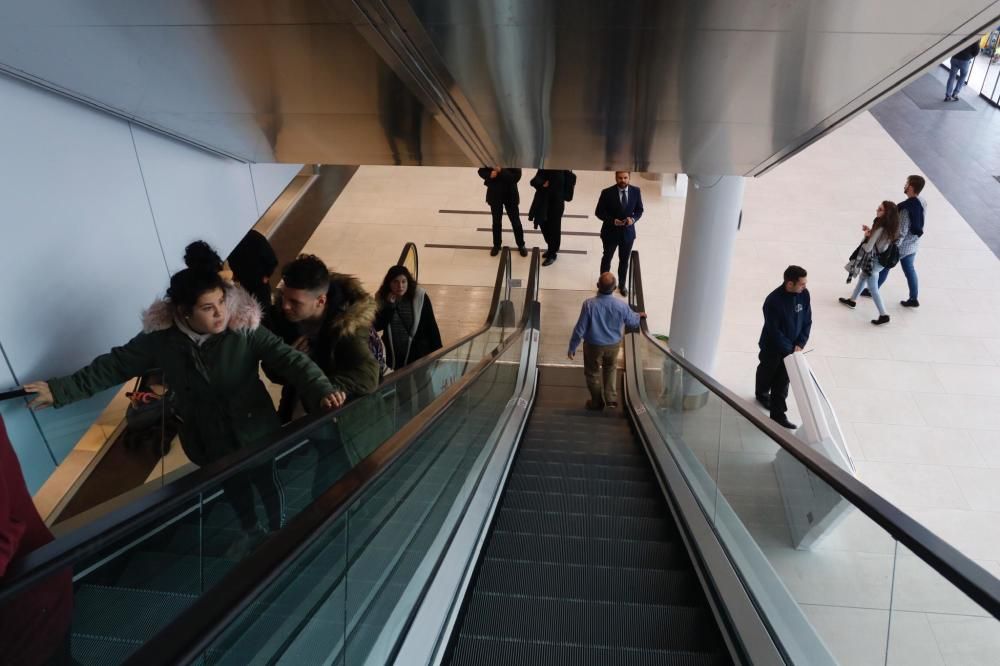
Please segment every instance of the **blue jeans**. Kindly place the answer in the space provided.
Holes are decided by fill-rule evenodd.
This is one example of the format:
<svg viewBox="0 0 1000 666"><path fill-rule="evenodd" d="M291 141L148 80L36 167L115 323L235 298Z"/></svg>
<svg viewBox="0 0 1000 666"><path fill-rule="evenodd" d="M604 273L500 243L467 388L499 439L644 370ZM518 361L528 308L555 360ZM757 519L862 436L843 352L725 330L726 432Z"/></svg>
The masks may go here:
<svg viewBox="0 0 1000 666"><path fill-rule="evenodd" d="M909 293L909 300L918 300L918 280L914 265L916 252L908 255L901 257L899 263L902 269L908 285ZM879 288L884 283L888 276L890 268L883 268L879 274L878 283Z"/></svg>
<svg viewBox="0 0 1000 666"><path fill-rule="evenodd" d="M957 96L966 83L972 63L974 59L966 60L956 60L953 58L950 62L950 71L948 81L946 87L946 97L950 97Z"/></svg>
<svg viewBox="0 0 1000 666"><path fill-rule="evenodd" d="M852 300L857 300L862 290L866 288L868 289L880 315L887 315L879 290L880 271L884 271L876 261L873 265L873 272L869 275L862 273L858 276L858 280L851 297Z"/></svg>

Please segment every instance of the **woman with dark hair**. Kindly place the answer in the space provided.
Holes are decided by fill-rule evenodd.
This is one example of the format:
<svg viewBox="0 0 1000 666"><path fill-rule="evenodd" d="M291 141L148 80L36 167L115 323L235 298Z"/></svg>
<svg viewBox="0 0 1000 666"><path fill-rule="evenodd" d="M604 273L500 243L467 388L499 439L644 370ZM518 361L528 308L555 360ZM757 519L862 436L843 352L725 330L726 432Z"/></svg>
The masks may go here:
<svg viewBox="0 0 1000 666"><path fill-rule="evenodd" d="M868 288L880 316L870 322L875 325L882 325L889 322L890 318L885 309L878 287L878 277L883 268L886 254L898 240L900 228L900 218L897 204L884 200L877 209L877 215L871 227L867 225L862 226L865 238L856 250L846 268L849 274L848 283L857 274L858 281L850 298L838 298L840 303L852 309L856 307L856 300L863 289Z"/></svg>
<svg viewBox="0 0 1000 666"><path fill-rule="evenodd" d="M343 403L343 393L336 392L322 371L304 354L288 346L261 325L261 306L244 290L219 276L222 261L209 245L199 241L188 246L185 256L186 268L172 275L165 299L158 299L143 314L143 332L121 347L116 347L71 375L24 385L35 396L31 408L62 407L120 384L153 368L161 368L169 393L170 407L178 418L180 442L189 459L200 466L210 464L235 451L273 436L281 427L274 405L258 374L261 361L280 372L312 407L332 408ZM265 505L271 530L279 529L283 521L282 493L271 464L231 477L223 484L226 496L238 515L244 531L243 547L264 532L257 520L251 484L256 487Z"/></svg>
<svg viewBox="0 0 1000 666"><path fill-rule="evenodd" d="M261 304L266 318L272 305L270 278L277 268L278 260L273 248L266 237L256 230L250 230L233 250L227 258L227 263L232 271L234 280L247 291Z"/></svg>
<svg viewBox="0 0 1000 666"><path fill-rule="evenodd" d="M377 312L375 320L375 329L383 332L386 349L386 362L393 370L397 370L441 348L442 342L430 299L425 290L418 285L406 267L397 265L389 269L376 295Z"/></svg>

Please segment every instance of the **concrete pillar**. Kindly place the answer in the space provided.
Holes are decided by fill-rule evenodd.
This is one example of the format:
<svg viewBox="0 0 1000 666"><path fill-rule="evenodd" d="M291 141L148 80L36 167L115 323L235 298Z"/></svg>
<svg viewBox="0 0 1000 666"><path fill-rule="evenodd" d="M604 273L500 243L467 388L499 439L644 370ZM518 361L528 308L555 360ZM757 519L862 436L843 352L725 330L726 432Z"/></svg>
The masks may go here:
<svg viewBox="0 0 1000 666"><path fill-rule="evenodd" d="M671 317L669 346L706 373L714 373L718 343L720 338L725 299L744 192L744 179L740 176L691 176L688 180L687 194L680 251ZM685 385L684 404L688 409L700 406L708 397L700 387Z"/></svg>

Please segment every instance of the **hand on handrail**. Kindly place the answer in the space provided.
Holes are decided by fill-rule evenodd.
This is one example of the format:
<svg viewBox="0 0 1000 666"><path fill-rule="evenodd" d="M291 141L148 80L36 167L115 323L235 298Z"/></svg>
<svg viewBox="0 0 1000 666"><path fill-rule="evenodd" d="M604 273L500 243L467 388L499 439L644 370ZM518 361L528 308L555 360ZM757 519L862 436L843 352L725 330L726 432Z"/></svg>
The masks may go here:
<svg viewBox="0 0 1000 666"><path fill-rule="evenodd" d="M39 381L26 384L24 386L25 391L36 396L27 406L34 411L38 411L54 405L54 397L48 383L44 381Z"/></svg>

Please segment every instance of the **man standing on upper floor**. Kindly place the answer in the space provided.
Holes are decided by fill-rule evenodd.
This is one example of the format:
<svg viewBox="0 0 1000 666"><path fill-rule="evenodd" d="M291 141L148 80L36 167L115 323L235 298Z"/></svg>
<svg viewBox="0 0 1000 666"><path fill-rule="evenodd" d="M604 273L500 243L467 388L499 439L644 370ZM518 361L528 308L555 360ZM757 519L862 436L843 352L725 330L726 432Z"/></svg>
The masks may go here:
<svg viewBox="0 0 1000 666"><path fill-rule="evenodd" d="M899 242L899 262L908 283L908 299L900 302L903 307L919 307L918 294L918 280L914 265L915 258L924 229L925 216L927 205L926 201L919 196L925 185L925 179L918 175L912 175L907 178L904 188L906 199L898 204L900 219ZM879 288L885 282L891 269L883 268L879 276L878 282ZM870 296L868 289L861 295Z"/></svg>
<svg viewBox="0 0 1000 666"><path fill-rule="evenodd" d="M634 224L642 217L643 209L640 188L629 185L630 171L615 171L616 185L605 189L601 193L594 213L602 222L601 237L603 249L600 271L604 273L610 271L612 257L617 250L619 259L618 270L619 291L624 296L628 296L627 278L630 254L636 235Z"/></svg>
<svg viewBox="0 0 1000 666"><path fill-rule="evenodd" d="M529 212L528 220L534 222L536 227L540 226L547 246L544 256L543 266L548 266L556 261L561 244L561 222L565 209L565 202L571 200L576 178L572 171L540 169L530 181L531 186L536 190Z"/></svg>
<svg viewBox="0 0 1000 666"><path fill-rule="evenodd" d="M764 323L759 342L759 364L756 372L755 393L757 401L770 412L770 418L785 428L793 430L798 427L786 418L789 378L784 362L785 357L795 352L801 352L807 343L812 325L810 294L806 288L807 272L802 267L791 265L784 271L783 284L770 293L765 300L763 307Z"/></svg>
<svg viewBox="0 0 1000 666"><path fill-rule="evenodd" d="M515 241L521 256L527 256L523 232L518 209L520 200L517 183L520 179L522 174L521 169L509 169L497 166L479 168L478 173L487 189L486 196L486 202L490 207L492 215L492 243L491 256L496 256L499 252L502 244L501 227L502 214L505 207L513 230Z"/></svg>

